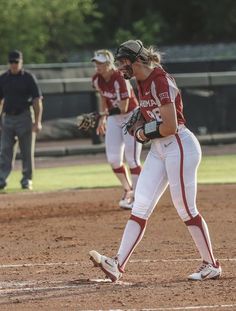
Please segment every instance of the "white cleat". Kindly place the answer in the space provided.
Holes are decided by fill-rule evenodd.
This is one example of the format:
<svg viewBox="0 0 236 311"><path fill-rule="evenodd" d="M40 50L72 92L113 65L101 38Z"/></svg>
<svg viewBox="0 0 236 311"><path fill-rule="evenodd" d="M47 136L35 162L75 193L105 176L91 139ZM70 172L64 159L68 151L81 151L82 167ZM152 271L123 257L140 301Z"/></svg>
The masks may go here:
<svg viewBox="0 0 236 311"><path fill-rule="evenodd" d="M134 200L134 193L131 189L130 191L125 191L125 192L122 198L119 202L119 204L120 208L125 209L132 209Z"/></svg>
<svg viewBox="0 0 236 311"><path fill-rule="evenodd" d="M122 274L122 273L119 269L118 261L116 259L104 256L98 253L97 251L93 250L89 252L90 258L90 259L94 264L95 267L100 267L102 271L106 274L107 277L111 279L112 282L115 282L121 278Z"/></svg>
<svg viewBox="0 0 236 311"><path fill-rule="evenodd" d="M218 261L217 260L215 265L214 265L210 263L204 262L202 264L199 268L198 271L188 276L188 280L198 281L202 281L208 279L216 279L220 278L222 271L221 267Z"/></svg>

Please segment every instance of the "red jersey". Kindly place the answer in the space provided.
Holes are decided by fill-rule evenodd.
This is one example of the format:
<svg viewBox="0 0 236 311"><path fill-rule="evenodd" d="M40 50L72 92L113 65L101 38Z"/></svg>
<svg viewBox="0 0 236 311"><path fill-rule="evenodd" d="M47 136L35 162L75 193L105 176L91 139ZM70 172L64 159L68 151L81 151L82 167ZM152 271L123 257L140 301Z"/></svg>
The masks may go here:
<svg viewBox="0 0 236 311"><path fill-rule="evenodd" d="M147 122L155 119L160 122L162 121L159 108L163 105L171 103L175 104L176 111L178 124L185 124L185 119L183 115L183 108L182 97L173 77L172 77L167 73L160 67L156 67L151 73L147 79L143 81L138 81L138 88L140 104L142 114Z"/></svg>
<svg viewBox="0 0 236 311"><path fill-rule="evenodd" d="M109 81L105 81L105 79L99 74L95 74L92 78L92 84L95 89L106 99L106 103L108 110L108 112L111 108L116 107L121 100L129 99L128 110L127 112L131 112L134 108L138 106L138 102L133 89L129 81L125 80L121 73L120 72L116 70L112 75Z"/></svg>

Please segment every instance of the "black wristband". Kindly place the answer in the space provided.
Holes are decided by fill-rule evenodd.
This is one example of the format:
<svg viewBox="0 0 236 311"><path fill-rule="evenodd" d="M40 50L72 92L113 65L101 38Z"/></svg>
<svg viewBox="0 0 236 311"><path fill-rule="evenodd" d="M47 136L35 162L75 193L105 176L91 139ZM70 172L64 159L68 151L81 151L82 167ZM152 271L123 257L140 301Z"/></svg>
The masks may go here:
<svg viewBox="0 0 236 311"><path fill-rule="evenodd" d="M150 141L150 139L148 138L144 139L144 140L140 137L139 132L142 128L143 131L144 127L142 126L135 130L134 135L135 138L137 142L142 143L140 144L144 144Z"/></svg>
<svg viewBox="0 0 236 311"><path fill-rule="evenodd" d="M114 107L109 110L109 115L111 116L112 115L116 115L121 114L121 111L119 107Z"/></svg>
<svg viewBox="0 0 236 311"><path fill-rule="evenodd" d="M160 134L159 127L161 123L156 121L155 119L154 121L150 121L152 122L145 123L144 128L144 134L147 138L151 139L160 138L164 137Z"/></svg>
<svg viewBox="0 0 236 311"><path fill-rule="evenodd" d="M136 129L134 133L134 136L137 142L144 144L145 142L145 140L143 140L138 136L140 135L137 135L139 131L140 130L144 128L142 127L140 127Z"/></svg>

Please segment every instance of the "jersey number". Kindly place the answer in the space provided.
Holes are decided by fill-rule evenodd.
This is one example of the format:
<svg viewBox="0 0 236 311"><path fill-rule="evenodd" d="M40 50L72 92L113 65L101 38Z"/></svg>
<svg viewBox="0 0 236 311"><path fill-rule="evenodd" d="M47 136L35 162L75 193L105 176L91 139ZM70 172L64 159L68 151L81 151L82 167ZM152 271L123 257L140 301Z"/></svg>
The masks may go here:
<svg viewBox="0 0 236 311"><path fill-rule="evenodd" d="M151 111L148 110L147 113L151 119L154 119L158 121L159 122L163 121L162 120L160 113L160 111L158 107L156 108L155 108Z"/></svg>

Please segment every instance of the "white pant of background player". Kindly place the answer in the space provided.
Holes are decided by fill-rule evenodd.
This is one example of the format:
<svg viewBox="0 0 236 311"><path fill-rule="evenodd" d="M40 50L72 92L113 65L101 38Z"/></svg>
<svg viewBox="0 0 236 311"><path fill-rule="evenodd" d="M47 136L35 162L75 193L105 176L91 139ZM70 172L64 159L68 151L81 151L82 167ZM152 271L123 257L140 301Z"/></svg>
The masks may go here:
<svg viewBox="0 0 236 311"><path fill-rule="evenodd" d="M201 149L199 143L194 135L187 129L183 126L180 126L177 134L167 137L153 140L150 151L145 162L141 173L139 177L135 193L135 199L131 216L126 225L119 250L115 259L100 255L97 251L90 251L90 256L94 263L100 266L101 268L112 281L118 280L121 276L129 259L135 248L143 237L148 219L153 211L161 196L169 184L172 199L175 207L181 219L185 222L192 237L202 258L203 263L199 269L188 277L191 280L202 280L210 278L218 278L221 274L221 267L214 257L207 225L203 218L199 213L196 206L197 178L197 169L201 159Z"/></svg>
<svg viewBox="0 0 236 311"><path fill-rule="evenodd" d="M122 185L124 190L124 194L119 204L122 208L132 208L133 200L133 190L135 190L139 174L141 170L140 159L142 144L138 143L133 136L124 133L122 126L127 120L130 116L131 113L109 116L107 120L106 129L105 141L106 149L106 154L108 162L111 165L114 172L120 181ZM131 181L126 167L124 164L124 156L130 171Z"/></svg>

